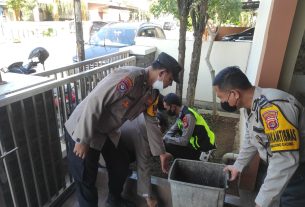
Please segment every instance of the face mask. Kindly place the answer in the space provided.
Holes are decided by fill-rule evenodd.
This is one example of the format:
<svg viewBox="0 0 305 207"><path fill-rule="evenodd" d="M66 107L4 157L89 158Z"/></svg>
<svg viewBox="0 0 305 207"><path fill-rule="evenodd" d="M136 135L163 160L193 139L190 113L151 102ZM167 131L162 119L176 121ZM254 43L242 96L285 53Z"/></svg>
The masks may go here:
<svg viewBox="0 0 305 207"><path fill-rule="evenodd" d="M164 86L163 81L159 80L156 80L153 84L152 86L154 90L155 89L156 89L160 91L161 92L163 90Z"/></svg>
<svg viewBox="0 0 305 207"><path fill-rule="evenodd" d="M167 111L167 114L170 116L175 116L176 115L175 111L172 111L171 108Z"/></svg>
<svg viewBox="0 0 305 207"><path fill-rule="evenodd" d="M221 102L221 106L225 111L229 112L233 112L237 110L237 106L230 106L228 102L228 101L224 102Z"/></svg>
<svg viewBox="0 0 305 207"><path fill-rule="evenodd" d="M233 112L237 110L237 107L235 103L235 106L230 106L228 102L229 98L230 98L231 92L230 93L227 101L223 102L221 102L221 106L225 111L229 112ZM236 101L237 103L237 100Z"/></svg>

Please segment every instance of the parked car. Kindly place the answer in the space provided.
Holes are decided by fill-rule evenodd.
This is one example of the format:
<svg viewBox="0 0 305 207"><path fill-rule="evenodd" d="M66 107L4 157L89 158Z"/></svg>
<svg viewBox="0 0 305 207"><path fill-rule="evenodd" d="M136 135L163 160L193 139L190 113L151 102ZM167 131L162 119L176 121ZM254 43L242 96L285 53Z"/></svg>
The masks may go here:
<svg viewBox="0 0 305 207"><path fill-rule="evenodd" d="M108 23L107 22L101 21L92 21L91 23L90 21L89 32L90 37L91 37L97 32L104 26Z"/></svg>
<svg viewBox="0 0 305 207"><path fill-rule="evenodd" d="M99 29L109 23L104 21L97 20L95 21L83 21L82 24L83 30L83 34L84 40L88 42L89 39L90 41L90 37L94 35L95 33L99 31ZM75 24L74 20L70 20L72 21L69 21L69 29L70 33L75 33L76 27L75 29Z"/></svg>
<svg viewBox="0 0 305 207"><path fill-rule="evenodd" d="M172 30L176 28L176 26L174 22L164 22L163 29L166 30Z"/></svg>
<svg viewBox="0 0 305 207"><path fill-rule="evenodd" d="M237 33L229 35L223 36L221 39L221 41L247 41L245 40L252 41L253 39L253 37L255 29L254 27L247 29L239 33Z"/></svg>
<svg viewBox="0 0 305 207"><path fill-rule="evenodd" d="M118 52L120 48L136 44L135 43L135 37L148 37L153 38L166 39L165 34L161 27L155 24L147 23L141 23L143 24L135 23L109 23L101 28L97 33L90 37L90 41L85 47L85 59L89 59L109 54L116 52ZM74 56L73 61L77 63L78 58Z"/></svg>

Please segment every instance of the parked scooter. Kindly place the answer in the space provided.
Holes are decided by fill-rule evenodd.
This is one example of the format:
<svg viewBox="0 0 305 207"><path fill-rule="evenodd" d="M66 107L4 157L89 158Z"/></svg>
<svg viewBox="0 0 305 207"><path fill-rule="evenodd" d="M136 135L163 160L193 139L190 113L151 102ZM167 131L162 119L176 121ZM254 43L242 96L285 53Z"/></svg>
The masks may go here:
<svg viewBox="0 0 305 207"><path fill-rule="evenodd" d="M36 71L36 69L35 69L39 63L43 65L43 69L45 70L44 64L45 60L49 57L49 53L45 48L41 47L38 47L36 48L30 52L28 59L26 62L16 62L8 66L6 71L4 72L10 72L14 73L27 74L35 73Z"/></svg>

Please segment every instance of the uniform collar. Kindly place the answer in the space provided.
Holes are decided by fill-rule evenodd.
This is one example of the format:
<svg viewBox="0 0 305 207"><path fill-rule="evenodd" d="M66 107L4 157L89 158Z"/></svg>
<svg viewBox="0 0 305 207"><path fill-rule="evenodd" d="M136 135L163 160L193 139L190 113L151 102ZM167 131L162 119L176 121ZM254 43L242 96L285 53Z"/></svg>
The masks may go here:
<svg viewBox="0 0 305 207"><path fill-rule="evenodd" d="M253 98L252 100L251 111L255 111L257 107L258 101L261 96L262 92L262 88L258 87L255 87Z"/></svg>
<svg viewBox="0 0 305 207"><path fill-rule="evenodd" d="M183 116L184 113L183 112L188 108L186 106L182 105L180 109L179 116L179 117Z"/></svg>

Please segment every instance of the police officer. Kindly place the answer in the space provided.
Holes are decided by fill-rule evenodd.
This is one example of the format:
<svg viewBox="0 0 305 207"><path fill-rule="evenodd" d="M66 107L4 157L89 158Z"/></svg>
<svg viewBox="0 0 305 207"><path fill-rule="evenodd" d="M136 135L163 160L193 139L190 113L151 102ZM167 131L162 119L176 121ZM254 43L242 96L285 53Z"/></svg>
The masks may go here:
<svg viewBox="0 0 305 207"><path fill-rule="evenodd" d="M176 60L166 53L161 53L153 63L147 69L130 66L119 68L101 80L91 93L77 106L65 124L67 138L69 142L68 158L70 171L74 178L76 184L78 201L81 207L93 206L97 206L98 200L97 190L95 186L100 152L106 140L110 139L113 144L117 146L120 135L119 127L127 120L132 120L145 110L151 105L158 95L158 91L171 85L173 80L177 82L179 73L182 69Z"/></svg>
<svg viewBox="0 0 305 207"><path fill-rule="evenodd" d="M152 192L151 184L152 156L160 156L161 168L164 173L168 173L169 167L169 162L172 157L169 153L166 153L162 138L162 134L160 129L158 126L158 121L156 118L158 98L149 108L147 111L141 114L135 119L131 121L126 121L121 128L121 136L117 149L110 140L107 140L102 150L102 154L105 160L108 172L109 182L108 181L109 191L109 195L107 201L107 206L114 206L122 200L121 194L125 181L129 174L129 164L136 161L137 165L137 191L139 195L145 198L149 207L153 207L157 206L157 200L155 196Z"/></svg>
<svg viewBox="0 0 305 207"><path fill-rule="evenodd" d="M239 155L235 163L226 167L225 170L231 172L231 181L237 178L238 175L250 161L257 152L263 161L268 164L266 176L257 196L255 200L256 206L267 207L271 206L292 207L298 207L305 206L305 153L304 149L305 143L305 118L304 107L291 95L285 92L275 89L256 87L252 86L245 74L237 66L232 66L224 69L217 74L213 83L214 88L218 97L221 101L221 105L224 110L231 112L243 108L243 112L246 120L246 132L243 143L241 147Z"/></svg>
<svg viewBox="0 0 305 207"><path fill-rule="evenodd" d="M173 116L174 115L178 116L178 117L175 123L169 130L164 137L165 147L166 145L166 151L172 154L176 158L180 158L198 160L200 156L201 152L206 152L212 149L215 149L215 135L210 129L203 117L197 112L193 109L186 106L182 106L181 102L178 96L173 93L168 93L164 98L164 105L169 115Z"/></svg>

